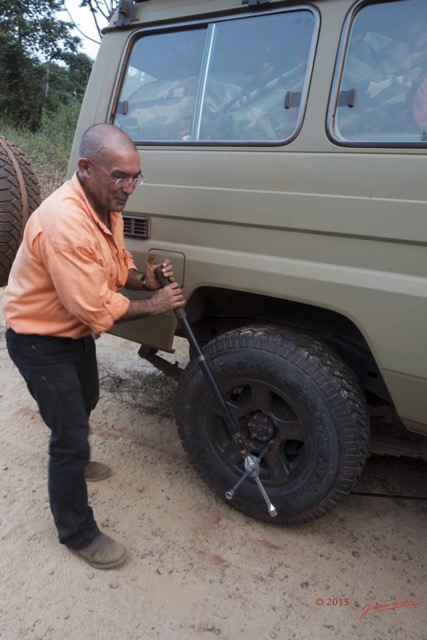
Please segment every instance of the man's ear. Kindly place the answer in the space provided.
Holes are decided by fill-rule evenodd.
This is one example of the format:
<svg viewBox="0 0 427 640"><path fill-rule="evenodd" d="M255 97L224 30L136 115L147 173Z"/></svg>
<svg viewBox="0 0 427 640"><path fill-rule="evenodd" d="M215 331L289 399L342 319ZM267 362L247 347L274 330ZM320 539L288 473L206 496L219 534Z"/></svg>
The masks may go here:
<svg viewBox="0 0 427 640"><path fill-rule="evenodd" d="M80 175L86 175L90 174L90 164L86 158L79 158L77 165L78 165L78 168Z"/></svg>

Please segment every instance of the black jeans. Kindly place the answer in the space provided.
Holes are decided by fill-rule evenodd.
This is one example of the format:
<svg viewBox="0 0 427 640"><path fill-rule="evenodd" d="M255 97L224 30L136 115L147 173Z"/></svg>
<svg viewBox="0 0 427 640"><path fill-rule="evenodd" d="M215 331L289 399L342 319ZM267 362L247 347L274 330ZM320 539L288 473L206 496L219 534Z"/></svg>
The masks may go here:
<svg viewBox="0 0 427 640"><path fill-rule="evenodd" d="M68 338L19 334L8 328L6 334L7 348L11 358L25 380L31 394L36 401L42 418L51 431L49 450L48 487L50 506L58 532L59 541L73 548L82 548L91 543L99 533L88 499L84 470L89 458L89 415L98 402L99 387L95 345L92 337L75 340Z"/></svg>

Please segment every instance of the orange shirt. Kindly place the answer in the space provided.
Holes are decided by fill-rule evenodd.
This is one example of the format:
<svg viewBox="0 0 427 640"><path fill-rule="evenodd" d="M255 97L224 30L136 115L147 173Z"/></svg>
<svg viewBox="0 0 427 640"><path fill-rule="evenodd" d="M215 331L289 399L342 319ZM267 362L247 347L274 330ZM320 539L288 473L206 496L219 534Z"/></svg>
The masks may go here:
<svg viewBox="0 0 427 640"><path fill-rule="evenodd" d="M130 303L126 297L117 292L127 281L129 268L135 268L132 256L124 249L123 222L120 212L111 212L111 232L100 220L88 201L75 173L72 178L46 199L30 217L25 229L23 240L13 264L4 296L3 312L7 323L16 333L47 335L77 339L88 335L92 332L102 333L110 329L114 322L127 311Z"/></svg>

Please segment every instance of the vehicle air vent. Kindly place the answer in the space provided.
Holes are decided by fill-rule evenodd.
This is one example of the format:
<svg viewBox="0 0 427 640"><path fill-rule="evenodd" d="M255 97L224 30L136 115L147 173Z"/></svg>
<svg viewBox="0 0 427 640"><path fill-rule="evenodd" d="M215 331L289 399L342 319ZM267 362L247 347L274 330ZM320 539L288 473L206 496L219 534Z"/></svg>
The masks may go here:
<svg viewBox="0 0 427 640"><path fill-rule="evenodd" d="M148 239L151 234L151 219L147 217L137 217L127 216L123 215L124 227L124 236L137 237L143 239Z"/></svg>

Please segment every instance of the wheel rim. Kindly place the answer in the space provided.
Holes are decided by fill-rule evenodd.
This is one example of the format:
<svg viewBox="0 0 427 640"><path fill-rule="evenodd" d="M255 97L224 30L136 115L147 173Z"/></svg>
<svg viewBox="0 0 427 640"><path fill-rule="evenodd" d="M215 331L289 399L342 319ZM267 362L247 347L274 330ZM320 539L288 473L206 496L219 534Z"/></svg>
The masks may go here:
<svg viewBox="0 0 427 640"><path fill-rule="evenodd" d="M296 388L281 388L264 381L249 379L241 379L228 384L228 390L223 394L235 422L251 454L258 456L270 441L271 445L260 464L260 477L267 486L275 486L294 485L303 479L315 463L317 447L310 428L310 412ZM207 410L208 416L207 423L208 437L213 451L220 461L237 475L244 473L244 457L238 449L215 402L210 399Z"/></svg>

